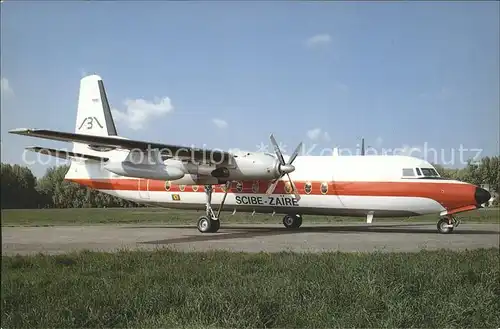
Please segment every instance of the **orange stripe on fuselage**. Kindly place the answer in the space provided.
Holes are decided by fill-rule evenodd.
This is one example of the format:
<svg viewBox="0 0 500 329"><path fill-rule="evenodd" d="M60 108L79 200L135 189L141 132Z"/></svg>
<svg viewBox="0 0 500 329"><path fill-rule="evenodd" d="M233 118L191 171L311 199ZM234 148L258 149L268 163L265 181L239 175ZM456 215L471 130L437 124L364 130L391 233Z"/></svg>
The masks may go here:
<svg viewBox="0 0 500 329"><path fill-rule="evenodd" d="M438 202L449 211L457 209L476 206L474 197L475 189L474 185L449 182L428 182L408 181L386 182L327 182L313 181L309 182L299 181L293 181L301 195L318 195L361 196L410 197L419 197L432 199ZM165 192L165 181L140 179L70 179L70 181L96 189L103 190L113 190L130 191L147 190L149 185L149 192ZM265 193L269 185L266 181L257 182L245 181L241 185L241 190L236 189L237 184L233 182L230 193ZM167 192L180 192L203 193L205 188L201 185L171 185ZM280 180L273 194L290 194L285 191L285 182ZM213 193L223 193L223 185L216 185ZM326 191L322 191L320 186L325 183L329 186ZM308 194L305 190L306 183L311 186Z"/></svg>

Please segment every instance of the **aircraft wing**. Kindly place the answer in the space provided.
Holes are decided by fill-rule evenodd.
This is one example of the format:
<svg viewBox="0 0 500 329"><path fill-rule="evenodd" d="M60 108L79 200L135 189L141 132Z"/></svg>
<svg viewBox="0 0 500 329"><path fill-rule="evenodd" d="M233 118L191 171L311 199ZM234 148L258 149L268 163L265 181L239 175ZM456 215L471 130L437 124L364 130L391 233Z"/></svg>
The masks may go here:
<svg viewBox="0 0 500 329"><path fill-rule="evenodd" d="M29 147L25 149L27 150L37 152L41 154L49 155L63 159L77 158L81 158L89 160L98 161L108 161L108 158L89 155L76 153L62 150L58 150L49 148L44 148L35 146L33 147Z"/></svg>
<svg viewBox="0 0 500 329"><path fill-rule="evenodd" d="M183 159L202 160L211 163L215 162L220 163L235 159L231 153L218 150L203 149L173 145L127 139L114 136L101 136L62 132L50 130L38 129L21 129L16 129L9 131L9 133L42 138L60 141L81 143L96 146L101 146L133 150L132 149L145 151L155 149L159 149L161 154L168 157Z"/></svg>

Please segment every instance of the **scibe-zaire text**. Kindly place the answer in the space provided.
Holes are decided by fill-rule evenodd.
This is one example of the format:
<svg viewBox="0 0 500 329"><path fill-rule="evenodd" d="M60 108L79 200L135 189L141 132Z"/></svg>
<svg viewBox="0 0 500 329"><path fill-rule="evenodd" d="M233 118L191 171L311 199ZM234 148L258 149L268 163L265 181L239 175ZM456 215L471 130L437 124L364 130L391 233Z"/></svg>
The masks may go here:
<svg viewBox="0 0 500 329"><path fill-rule="evenodd" d="M298 206L298 200L293 197L284 197L270 196L266 197L258 196L236 196L236 204L247 205L256 205L279 206Z"/></svg>

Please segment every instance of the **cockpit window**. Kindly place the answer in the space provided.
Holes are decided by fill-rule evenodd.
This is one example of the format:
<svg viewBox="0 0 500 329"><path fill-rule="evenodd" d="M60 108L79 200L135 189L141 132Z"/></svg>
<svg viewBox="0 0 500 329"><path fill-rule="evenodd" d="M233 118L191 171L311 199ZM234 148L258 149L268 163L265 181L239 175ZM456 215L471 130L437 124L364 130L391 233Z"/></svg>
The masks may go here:
<svg viewBox="0 0 500 329"><path fill-rule="evenodd" d="M441 177L439 174L434 168L416 168L418 173L419 169L422 173L422 174L419 178L419 179L423 179L442 180L448 180L451 178Z"/></svg>
<svg viewBox="0 0 500 329"><path fill-rule="evenodd" d="M419 176L423 175L422 174L420 170L420 168L416 168L417 174Z"/></svg>
<svg viewBox="0 0 500 329"><path fill-rule="evenodd" d="M427 177L439 177L439 175L436 171L435 169L431 168L421 168L421 170L424 176Z"/></svg>
<svg viewBox="0 0 500 329"><path fill-rule="evenodd" d="M413 168L404 168L402 171L403 178L404 177L414 177L415 175Z"/></svg>

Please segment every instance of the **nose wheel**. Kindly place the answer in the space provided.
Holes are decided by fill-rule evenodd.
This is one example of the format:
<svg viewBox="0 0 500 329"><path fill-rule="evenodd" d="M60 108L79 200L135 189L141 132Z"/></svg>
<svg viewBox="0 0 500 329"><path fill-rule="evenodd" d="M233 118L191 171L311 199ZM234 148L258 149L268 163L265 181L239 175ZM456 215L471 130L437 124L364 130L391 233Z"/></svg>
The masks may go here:
<svg viewBox="0 0 500 329"><path fill-rule="evenodd" d="M439 233L444 234L448 234L453 232L454 228L458 227L460 224L460 220L452 216L448 216L440 219L437 224L437 228Z"/></svg>
<svg viewBox="0 0 500 329"><path fill-rule="evenodd" d="M300 227L302 223L302 216L299 214L288 214L283 217L283 223L286 228L291 229L295 229Z"/></svg>

